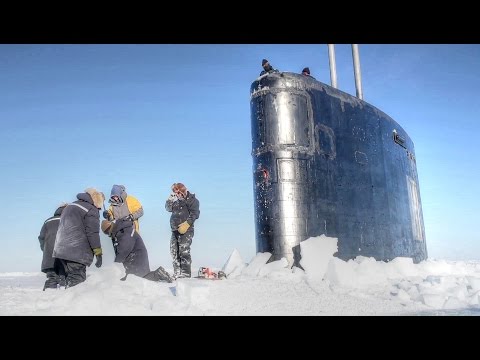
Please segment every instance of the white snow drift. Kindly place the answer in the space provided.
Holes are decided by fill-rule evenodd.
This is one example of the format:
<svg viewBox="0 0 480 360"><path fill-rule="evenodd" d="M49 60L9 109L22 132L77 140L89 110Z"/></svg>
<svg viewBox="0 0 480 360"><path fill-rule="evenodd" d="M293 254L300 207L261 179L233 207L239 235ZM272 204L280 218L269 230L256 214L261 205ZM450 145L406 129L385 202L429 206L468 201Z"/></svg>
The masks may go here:
<svg viewBox="0 0 480 360"><path fill-rule="evenodd" d="M480 315L480 262L429 260L414 265L410 258L397 258L388 263L376 261L372 258L360 257L346 262L334 257L337 247L337 239L321 236L301 242L301 268L289 268L285 258L268 263L271 253L259 253L247 264L235 248L223 268L229 277L225 280L180 279L174 283L156 283L130 275L125 282L118 280L125 274L121 264L108 264L99 269L90 266L87 270L87 281L72 288L42 291L45 275L41 273L0 273L0 315L380 315L455 314Z"/></svg>

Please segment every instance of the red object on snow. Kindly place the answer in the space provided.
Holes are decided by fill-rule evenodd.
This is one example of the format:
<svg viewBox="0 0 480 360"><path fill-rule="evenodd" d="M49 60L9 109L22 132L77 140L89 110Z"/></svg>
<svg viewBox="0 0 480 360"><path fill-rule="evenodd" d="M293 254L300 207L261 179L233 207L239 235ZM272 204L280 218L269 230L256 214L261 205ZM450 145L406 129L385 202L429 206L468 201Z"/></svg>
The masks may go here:
<svg viewBox="0 0 480 360"><path fill-rule="evenodd" d="M199 276L202 276L209 279L216 278L218 277L217 273L210 269L211 268L205 267L201 267L199 271Z"/></svg>

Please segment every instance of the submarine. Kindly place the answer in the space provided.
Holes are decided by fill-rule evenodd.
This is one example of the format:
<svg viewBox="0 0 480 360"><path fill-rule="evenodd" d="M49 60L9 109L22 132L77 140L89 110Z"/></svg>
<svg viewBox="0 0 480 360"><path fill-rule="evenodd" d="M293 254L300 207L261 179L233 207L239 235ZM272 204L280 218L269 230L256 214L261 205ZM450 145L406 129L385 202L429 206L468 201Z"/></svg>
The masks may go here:
<svg viewBox="0 0 480 360"><path fill-rule="evenodd" d="M286 258L290 266L300 266L300 243L308 238L322 235L337 238L338 251L334 256L346 261L361 255L383 261L389 261L397 257L411 257L415 263L427 259L427 251L414 144L404 129L388 115L358 96L354 96L307 76L291 72L280 72L263 75L252 82L250 89L250 100L256 251L272 253L271 261Z"/></svg>

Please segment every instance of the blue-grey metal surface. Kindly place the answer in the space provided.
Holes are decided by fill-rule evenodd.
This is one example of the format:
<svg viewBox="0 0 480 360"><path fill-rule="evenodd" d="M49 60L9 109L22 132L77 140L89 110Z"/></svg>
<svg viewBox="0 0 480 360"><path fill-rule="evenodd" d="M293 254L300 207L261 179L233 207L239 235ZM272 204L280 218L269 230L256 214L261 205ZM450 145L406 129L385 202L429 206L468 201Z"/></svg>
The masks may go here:
<svg viewBox="0 0 480 360"><path fill-rule="evenodd" d="M251 116L257 252L273 252L273 261L285 256L291 265L298 265L300 241L323 234L338 238L338 257L345 260L361 255L387 261L399 256L412 257L416 263L427 258L423 218L413 142L402 128L390 117L373 106L353 96L308 77L292 73L279 73L262 76L251 84Z"/></svg>

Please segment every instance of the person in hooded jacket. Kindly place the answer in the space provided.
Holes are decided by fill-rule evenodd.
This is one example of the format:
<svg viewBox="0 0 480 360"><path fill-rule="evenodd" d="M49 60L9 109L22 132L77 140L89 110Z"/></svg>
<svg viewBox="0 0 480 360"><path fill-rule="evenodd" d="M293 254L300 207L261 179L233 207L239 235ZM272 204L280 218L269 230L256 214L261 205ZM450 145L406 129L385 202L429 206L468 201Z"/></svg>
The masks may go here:
<svg viewBox="0 0 480 360"><path fill-rule="evenodd" d="M68 204L64 209L60 218L60 222L56 237L53 253L55 260L54 267L57 275L65 274L66 282L66 288L74 286L86 280L86 267L92 264L94 256L96 257L96 267L101 267L102 263L102 251L99 234L100 228L99 210L103 207L103 203L105 199L104 194L93 188L87 188L84 193L77 194L77 201Z"/></svg>
<svg viewBox="0 0 480 360"><path fill-rule="evenodd" d="M194 234L194 222L198 219L200 214L199 205L199 201L194 194L188 191L184 184L180 183L174 183L171 188L172 192L166 202L165 207L167 211L172 213L170 219L170 224L172 232L170 246L170 250L173 261L174 278L191 277L191 255L190 250Z"/></svg>
<svg viewBox="0 0 480 360"><path fill-rule="evenodd" d="M111 195L109 199L110 206L109 209L104 211L103 214L104 219L111 221L125 218L134 221L135 230L139 233L139 223L138 219L144 214L142 205L134 196L127 194L125 186L121 185L113 185L111 192Z"/></svg>
<svg viewBox="0 0 480 360"><path fill-rule="evenodd" d="M304 67L301 74L307 77L309 77L316 80L315 77L311 76L310 70L309 67L305 67L305 69Z"/></svg>
<svg viewBox="0 0 480 360"><path fill-rule="evenodd" d="M119 219L113 221L103 220L101 224L102 231L111 238L114 247L115 255L114 262L122 263L126 272L126 276L120 280L125 280L128 275L131 274L153 281L159 281L172 282L172 278L165 269L160 266L156 271L150 271L148 253L142 238L139 233L135 230L133 221L126 219Z"/></svg>
<svg viewBox="0 0 480 360"><path fill-rule="evenodd" d="M46 219L41 229L38 239L40 243L40 247L43 253L41 267L41 271L45 273L47 278L44 285L43 290L48 289L57 289L58 286L65 286L65 277L56 274L54 268L53 248L54 248L56 236L60 221L60 216L67 203L62 203L56 210L53 216Z"/></svg>
<svg viewBox="0 0 480 360"><path fill-rule="evenodd" d="M263 70L261 71L260 76L261 76L272 73L277 73L280 71L272 67L267 59L263 59L262 62L262 66Z"/></svg>

